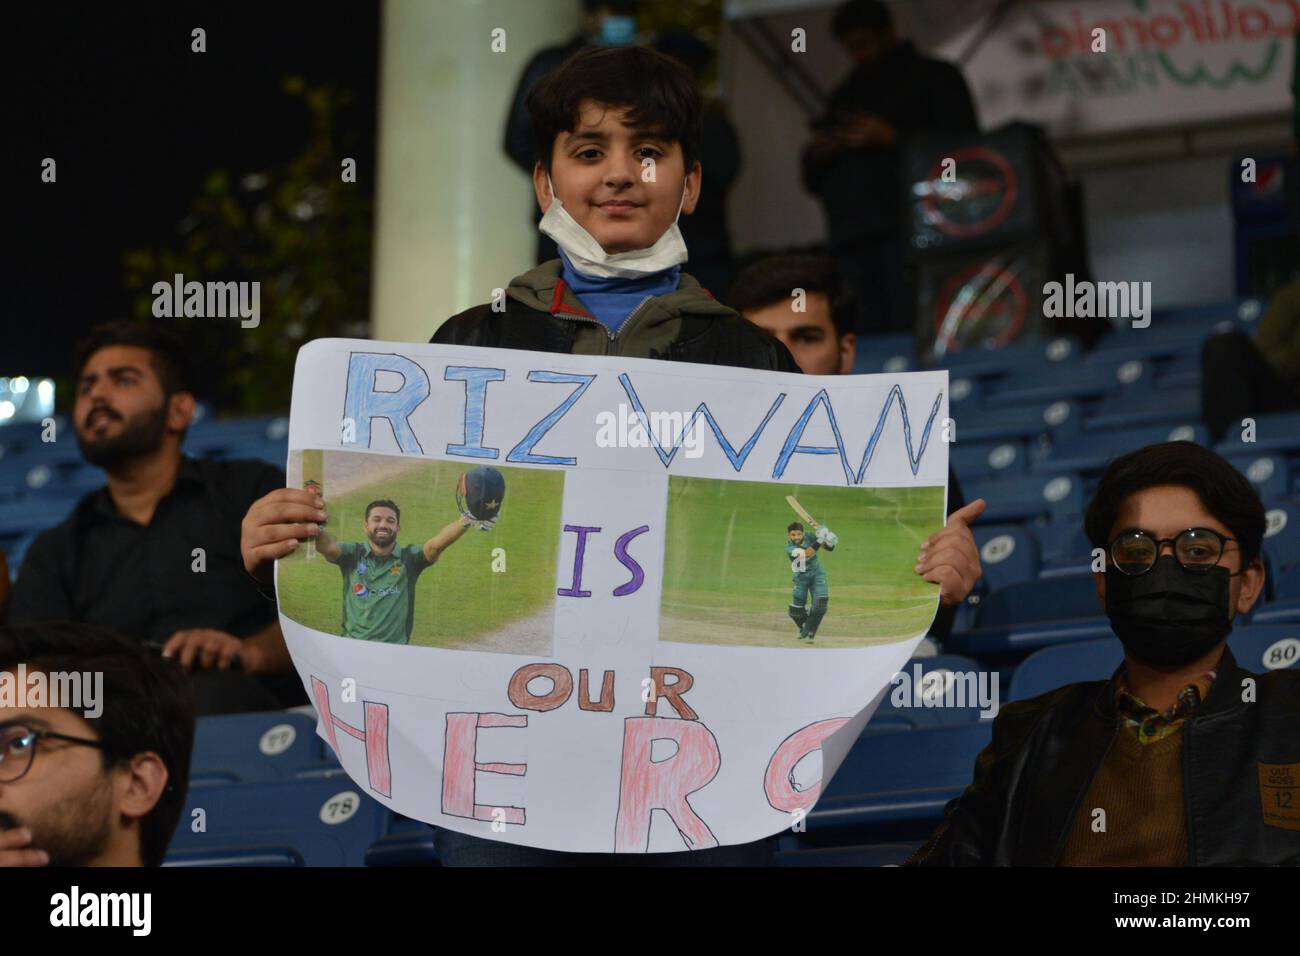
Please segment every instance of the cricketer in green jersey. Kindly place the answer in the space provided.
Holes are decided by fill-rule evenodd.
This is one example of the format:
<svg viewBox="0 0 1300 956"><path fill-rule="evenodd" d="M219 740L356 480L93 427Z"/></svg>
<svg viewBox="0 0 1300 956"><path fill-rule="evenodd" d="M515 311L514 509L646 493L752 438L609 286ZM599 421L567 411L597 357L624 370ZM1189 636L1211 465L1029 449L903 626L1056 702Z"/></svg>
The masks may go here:
<svg viewBox="0 0 1300 956"><path fill-rule="evenodd" d="M827 576L818 556L818 550L833 551L838 541L837 536L827 528L815 526L815 538L810 541L801 522L792 522L788 527L788 539L783 545L783 554L791 561L792 579L792 597L788 613L799 628L799 639L811 643L827 611L829 594ZM806 606L810 590L812 597L811 609Z"/></svg>
<svg viewBox="0 0 1300 956"><path fill-rule="evenodd" d="M459 539L475 522L466 514L448 524L422 545L397 546L397 538L400 527L400 510L392 500L380 499L367 504L363 524L367 542L338 542L322 530L316 540L317 552L339 567L342 577L342 636L386 643L409 644L413 625L415 584L420 574L437 560L444 550Z"/></svg>

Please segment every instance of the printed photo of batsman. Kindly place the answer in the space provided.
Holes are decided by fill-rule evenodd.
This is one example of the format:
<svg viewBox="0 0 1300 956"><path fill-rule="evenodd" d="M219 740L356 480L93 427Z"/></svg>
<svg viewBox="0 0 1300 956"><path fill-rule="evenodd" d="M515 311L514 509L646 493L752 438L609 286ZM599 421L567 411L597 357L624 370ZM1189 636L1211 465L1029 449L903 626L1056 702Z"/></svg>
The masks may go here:
<svg viewBox="0 0 1300 956"><path fill-rule="evenodd" d="M311 487L323 496L328 519L319 536L302 543L291 556L279 561L278 584L282 612L296 622L319 631L372 642L503 653L549 654L564 475L554 471L420 459L338 450L292 451L288 471L290 487Z"/></svg>
<svg viewBox="0 0 1300 956"><path fill-rule="evenodd" d="M876 488L787 485L675 476L670 478L659 637L660 641L737 646L847 648L890 643L922 634L929 628L937 606L938 588L913 572L919 543L944 524L945 487Z"/></svg>

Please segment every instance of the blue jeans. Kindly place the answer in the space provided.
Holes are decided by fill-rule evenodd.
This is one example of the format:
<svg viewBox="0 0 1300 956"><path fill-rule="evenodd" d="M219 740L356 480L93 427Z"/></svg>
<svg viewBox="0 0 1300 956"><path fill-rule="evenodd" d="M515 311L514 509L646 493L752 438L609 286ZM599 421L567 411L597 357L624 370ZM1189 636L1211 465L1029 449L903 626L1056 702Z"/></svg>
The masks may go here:
<svg viewBox="0 0 1300 956"><path fill-rule="evenodd" d="M620 854L604 853L576 853L541 849L485 839L435 827L434 844L443 867L568 867L591 866L608 867L631 866L659 867L676 866L766 866L771 864L776 838L768 838L753 843L671 853Z"/></svg>

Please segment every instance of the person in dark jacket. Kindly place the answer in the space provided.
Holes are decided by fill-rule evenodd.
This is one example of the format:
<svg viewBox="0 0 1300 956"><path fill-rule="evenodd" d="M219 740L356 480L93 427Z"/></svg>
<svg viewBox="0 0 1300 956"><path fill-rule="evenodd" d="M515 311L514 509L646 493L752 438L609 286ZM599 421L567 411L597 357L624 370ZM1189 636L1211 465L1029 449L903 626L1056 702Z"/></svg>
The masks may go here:
<svg viewBox="0 0 1300 956"><path fill-rule="evenodd" d="M1005 705L995 719L992 742L977 758L973 782L946 810L945 821L908 863L914 865L1210 866L1300 864L1300 670L1276 670L1257 675L1241 668L1226 645L1235 615L1248 613L1263 590L1265 573L1260 553L1265 525L1264 508L1250 483L1218 454L1192 443L1170 441L1121 456L1107 468L1084 518L1088 537L1105 555L1105 571L1096 574L1097 593L1123 648L1123 662L1108 681L1073 683L1035 698Z"/></svg>
<svg viewBox="0 0 1300 956"><path fill-rule="evenodd" d="M938 131L961 133L979 132L972 98L958 67L920 54L911 43L898 40L889 8L879 0L848 0L834 15L831 31L855 63L855 68L831 94L826 114L816 122L814 136L802 154L804 186L822 201L827 216L830 244L861 300L858 332L906 331L910 328L903 281L904 229L898 146L910 134Z"/></svg>

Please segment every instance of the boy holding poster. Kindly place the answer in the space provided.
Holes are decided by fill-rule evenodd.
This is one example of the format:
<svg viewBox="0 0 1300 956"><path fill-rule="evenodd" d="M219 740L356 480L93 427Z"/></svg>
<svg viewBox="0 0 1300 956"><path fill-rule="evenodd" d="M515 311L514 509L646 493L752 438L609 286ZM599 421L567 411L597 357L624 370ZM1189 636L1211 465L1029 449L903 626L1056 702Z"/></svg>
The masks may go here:
<svg viewBox="0 0 1300 956"><path fill-rule="evenodd" d="M691 214L700 196L701 167L696 157L701 99L687 70L648 48L625 47L583 50L537 84L527 99L540 158L533 171L534 190L544 215L538 228L557 241L562 256L515 278L494 300L451 317L434 333L432 343L591 355L615 355L798 373L799 369L784 345L718 301L680 268L688 255L676 222L681 213ZM625 855L568 853L519 846L438 828L436 843L443 865L761 865L771 861L771 840L685 852ZM300 540L316 537L326 516L323 499L300 489L280 489L255 503L244 520L241 545L247 572L267 582L274 561L291 553Z"/></svg>

